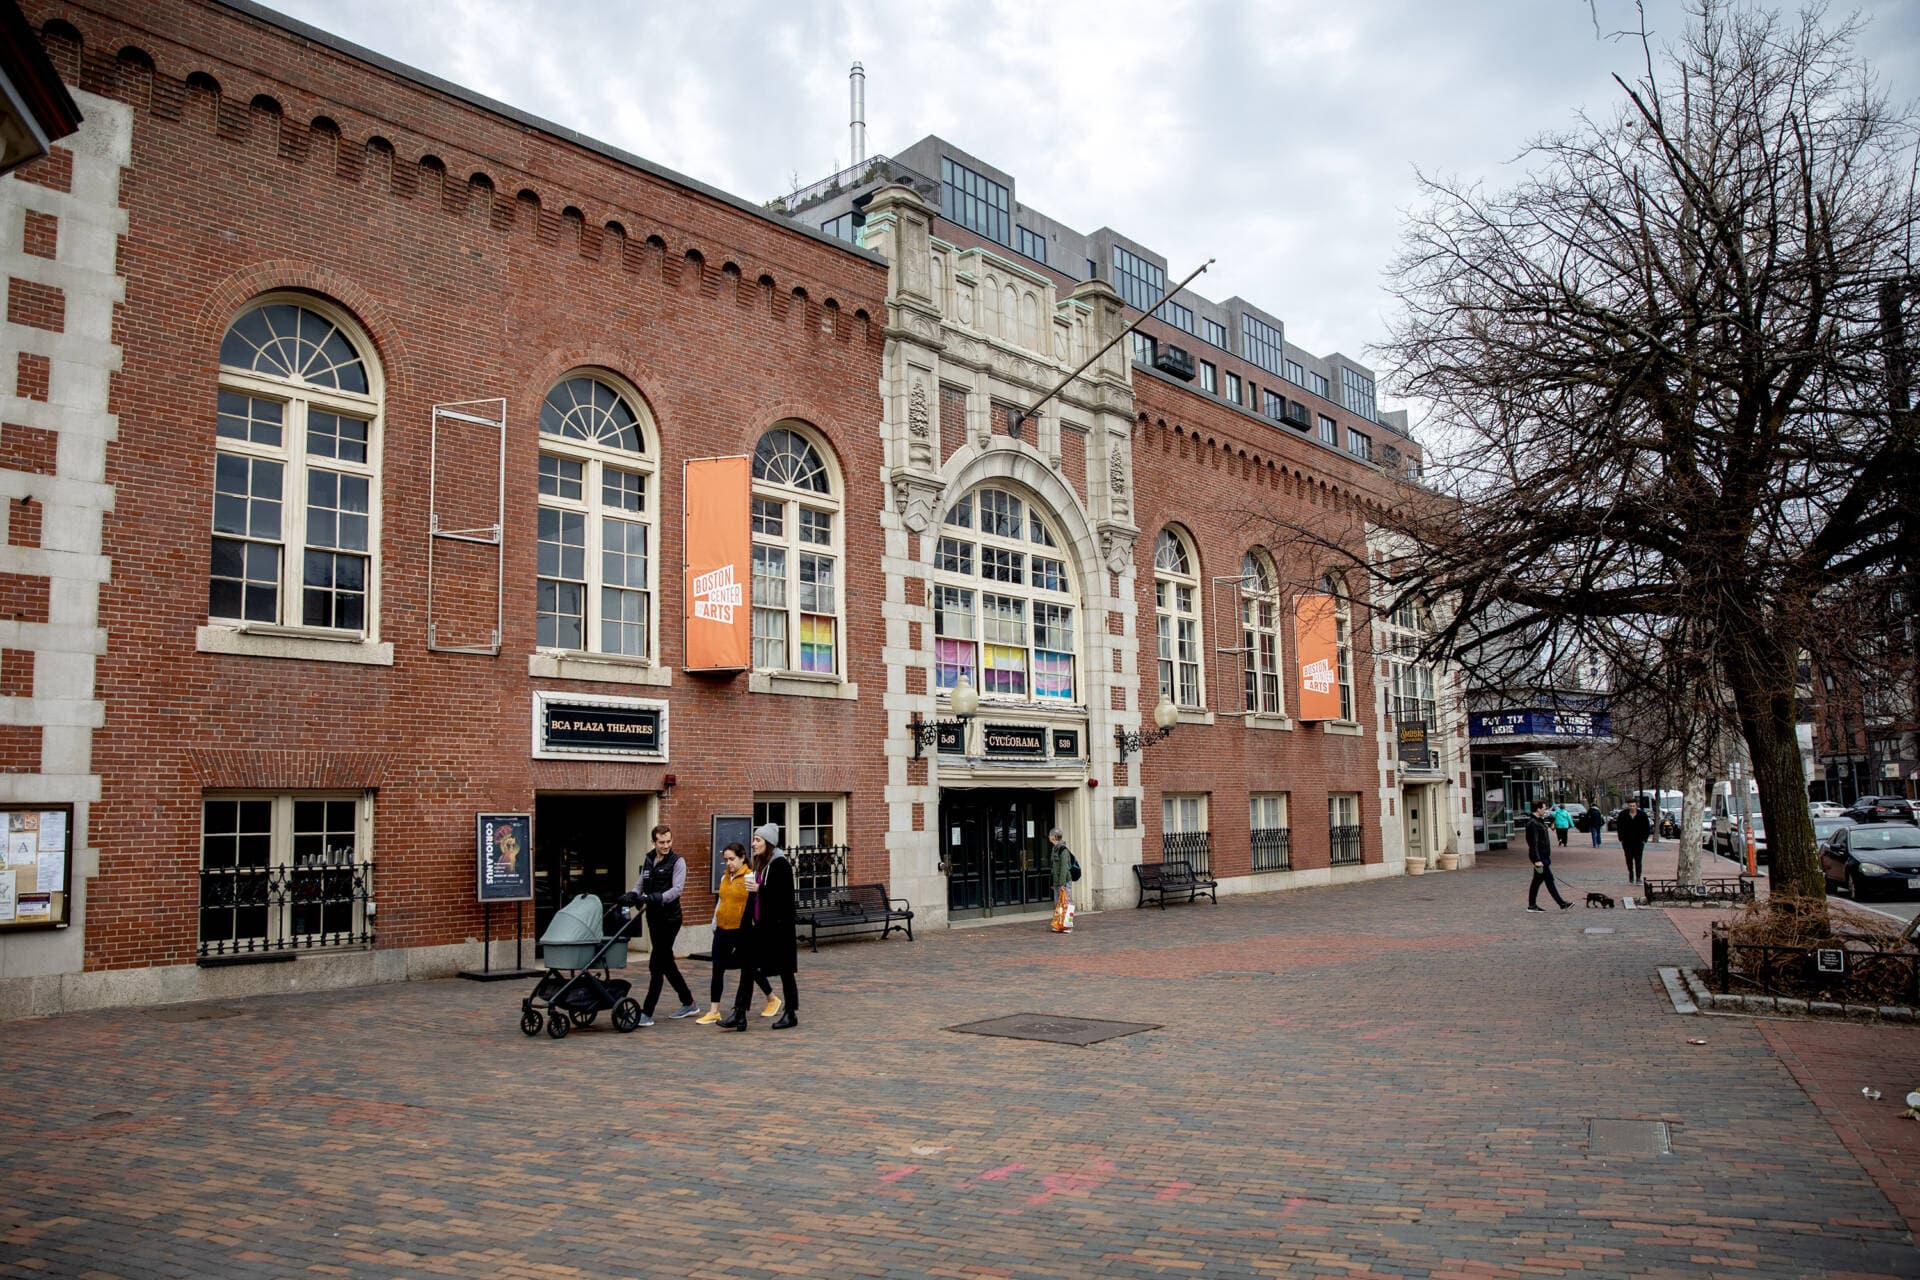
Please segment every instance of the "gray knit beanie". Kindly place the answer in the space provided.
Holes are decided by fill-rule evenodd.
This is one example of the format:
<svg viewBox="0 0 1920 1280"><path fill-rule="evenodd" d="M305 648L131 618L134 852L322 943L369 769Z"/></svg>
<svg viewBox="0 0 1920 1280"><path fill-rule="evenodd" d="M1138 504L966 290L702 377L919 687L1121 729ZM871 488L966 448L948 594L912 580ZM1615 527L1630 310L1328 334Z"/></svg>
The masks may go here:
<svg viewBox="0 0 1920 1280"><path fill-rule="evenodd" d="M753 834L763 840L768 846L770 851L779 847L780 841L780 834L779 829L775 824L767 823L760 826L754 830Z"/></svg>

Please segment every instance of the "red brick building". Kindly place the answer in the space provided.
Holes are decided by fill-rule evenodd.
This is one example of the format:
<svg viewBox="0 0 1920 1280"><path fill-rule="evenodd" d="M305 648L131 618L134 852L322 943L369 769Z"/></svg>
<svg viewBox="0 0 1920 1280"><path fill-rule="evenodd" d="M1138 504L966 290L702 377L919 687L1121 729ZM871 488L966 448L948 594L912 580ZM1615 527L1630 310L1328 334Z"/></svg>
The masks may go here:
<svg viewBox="0 0 1920 1280"><path fill-rule="evenodd" d="M1363 540L1365 505L1390 500L1399 477L1301 442L1109 353L1031 419L1014 416L1127 323L1119 295L1093 280L1060 297L1058 279L935 233L936 216L906 187L880 193L863 249L248 6L34 0L24 8L87 117L81 131L1 184L8 286L0 481L9 497L0 636L1 742L13 831L34 830L0 913L0 1015L440 974L481 962L475 816L531 814L529 935L559 901L630 884L654 822L674 823L692 868L688 919L705 919L712 814L777 821L820 881L886 884L936 926L950 914L1015 914L1036 899L1037 850L1056 823L1083 853L1085 906L1132 905L1132 865L1159 858L1164 812L1231 891L1399 871L1398 786L1369 621L1355 602L1341 721L1309 725L1285 714L1291 595L1318 567L1249 539L1248 511L1309 512ZM751 670L689 671L685 464L752 456ZM1272 574L1248 634L1267 643L1268 711L1242 717L1240 668L1196 646L1232 647L1215 597L1250 555ZM1199 624L1178 729L1142 755L1123 740L1156 705L1156 588ZM972 722L916 735L914 722L947 716L960 674L983 694ZM512 951L509 911L494 909L495 962ZM64 825L71 862L47 852Z"/></svg>

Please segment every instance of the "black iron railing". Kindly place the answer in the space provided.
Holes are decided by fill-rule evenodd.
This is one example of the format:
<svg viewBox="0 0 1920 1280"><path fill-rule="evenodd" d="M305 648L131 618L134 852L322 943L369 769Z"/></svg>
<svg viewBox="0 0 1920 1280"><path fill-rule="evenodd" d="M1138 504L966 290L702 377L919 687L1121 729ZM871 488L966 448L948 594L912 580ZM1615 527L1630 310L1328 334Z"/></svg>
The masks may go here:
<svg viewBox="0 0 1920 1280"><path fill-rule="evenodd" d="M1913 950L1885 950L1867 940L1837 940L1826 946L1785 945L1732 942L1726 923L1711 925L1711 989L1720 995L1740 991L1876 1007L1897 1002L1920 1008L1920 953Z"/></svg>
<svg viewBox="0 0 1920 1280"><path fill-rule="evenodd" d="M200 957L285 953L370 945L374 940L372 907L373 862L330 861L298 866L203 868L200 874Z"/></svg>
<svg viewBox="0 0 1920 1280"><path fill-rule="evenodd" d="M794 865L796 900L803 902L830 895L833 890L845 887L848 883L848 867L849 847L844 845L794 847L787 852Z"/></svg>
<svg viewBox="0 0 1920 1280"><path fill-rule="evenodd" d="M1187 861L1198 875L1211 875L1210 858L1211 839L1209 831L1166 833L1162 841L1162 862Z"/></svg>
<svg viewBox="0 0 1920 1280"><path fill-rule="evenodd" d="M1358 864L1362 862L1361 826L1335 826L1330 828L1331 865L1349 865Z"/></svg>
<svg viewBox="0 0 1920 1280"><path fill-rule="evenodd" d="M1265 828L1251 830L1251 870L1258 871L1288 870L1290 865L1290 828Z"/></svg>

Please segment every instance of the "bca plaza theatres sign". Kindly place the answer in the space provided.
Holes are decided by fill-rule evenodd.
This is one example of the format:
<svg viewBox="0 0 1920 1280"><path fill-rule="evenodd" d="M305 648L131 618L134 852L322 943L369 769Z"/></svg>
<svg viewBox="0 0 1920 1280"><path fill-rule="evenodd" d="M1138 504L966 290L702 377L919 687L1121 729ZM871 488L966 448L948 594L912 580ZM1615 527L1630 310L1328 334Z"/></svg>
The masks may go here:
<svg viewBox="0 0 1920 1280"><path fill-rule="evenodd" d="M534 695L533 752L534 758L579 758L663 762L667 756L668 703L659 700L561 695L541 692Z"/></svg>
<svg viewBox="0 0 1920 1280"><path fill-rule="evenodd" d="M1531 709L1478 713L1469 716L1469 737L1480 741L1504 738L1573 738L1598 739L1611 737L1610 715L1603 712Z"/></svg>

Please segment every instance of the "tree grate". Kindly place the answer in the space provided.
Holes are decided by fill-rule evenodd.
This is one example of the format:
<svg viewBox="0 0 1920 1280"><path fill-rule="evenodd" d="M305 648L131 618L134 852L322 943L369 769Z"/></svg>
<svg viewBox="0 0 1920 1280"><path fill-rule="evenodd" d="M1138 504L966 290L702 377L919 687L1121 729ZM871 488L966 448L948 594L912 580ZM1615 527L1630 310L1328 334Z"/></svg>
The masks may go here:
<svg viewBox="0 0 1920 1280"><path fill-rule="evenodd" d="M1667 1121L1655 1121L1592 1118L1590 1123L1588 1151L1593 1154L1664 1155L1672 1154L1671 1131Z"/></svg>

